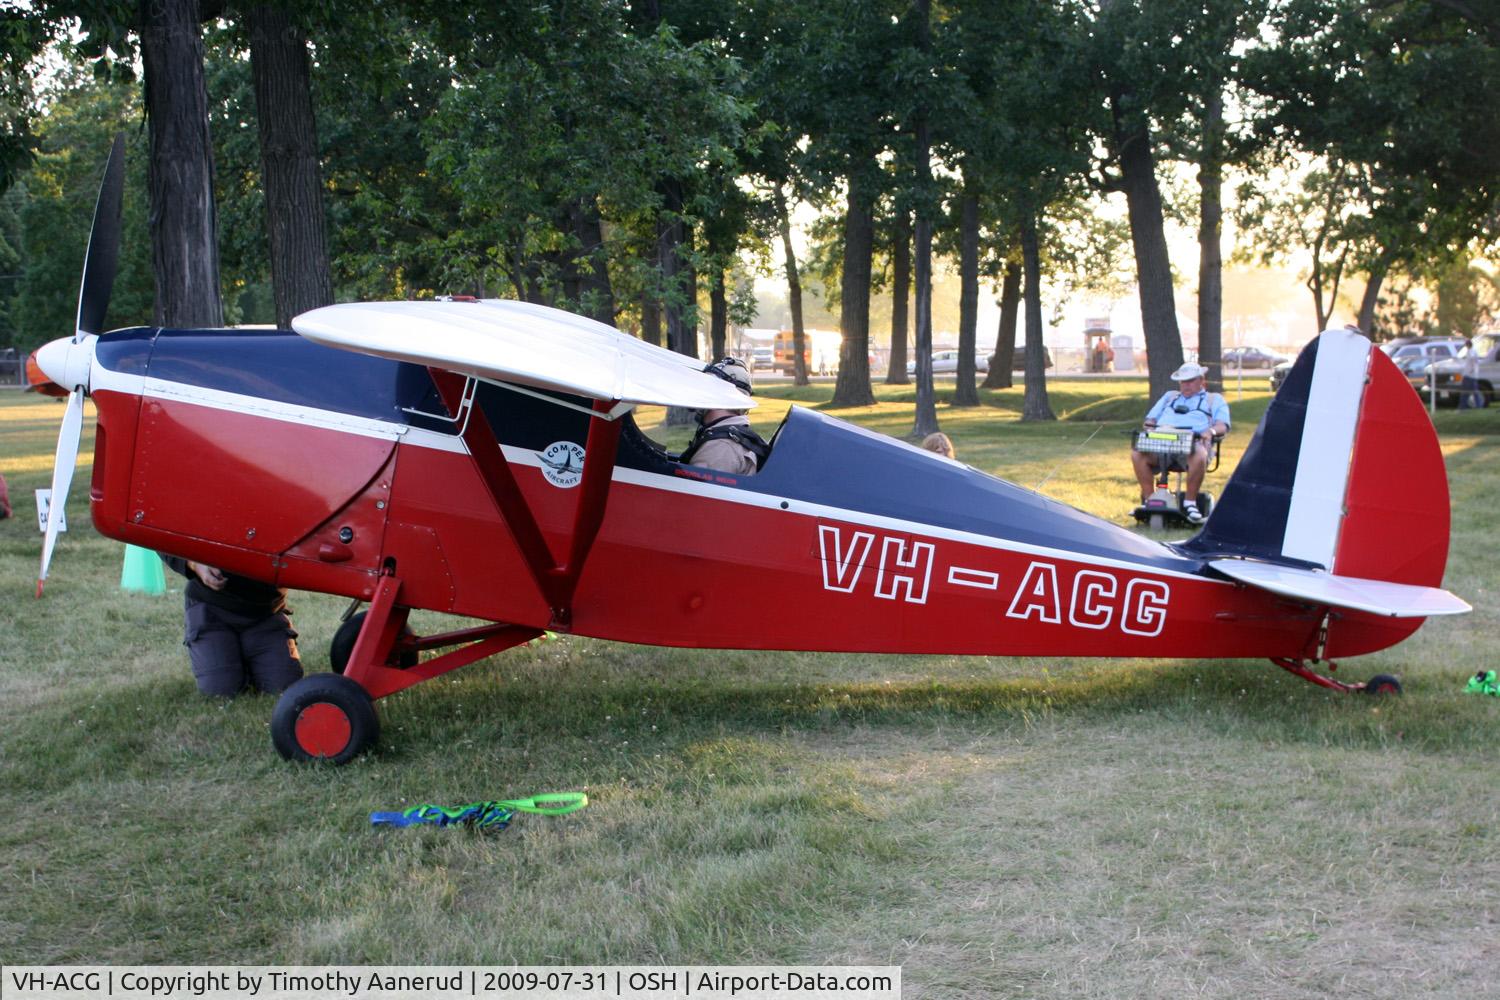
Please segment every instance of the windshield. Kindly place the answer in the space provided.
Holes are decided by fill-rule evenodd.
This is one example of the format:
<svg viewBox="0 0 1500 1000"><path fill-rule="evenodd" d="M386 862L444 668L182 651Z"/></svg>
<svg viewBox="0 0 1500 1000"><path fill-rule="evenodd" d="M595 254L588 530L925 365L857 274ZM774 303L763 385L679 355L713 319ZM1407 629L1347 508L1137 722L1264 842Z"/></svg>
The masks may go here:
<svg viewBox="0 0 1500 1000"><path fill-rule="evenodd" d="M1495 334L1485 334L1473 338L1474 349L1476 353L1482 356L1487 356L1492 352L1500 338Z"/></svg>

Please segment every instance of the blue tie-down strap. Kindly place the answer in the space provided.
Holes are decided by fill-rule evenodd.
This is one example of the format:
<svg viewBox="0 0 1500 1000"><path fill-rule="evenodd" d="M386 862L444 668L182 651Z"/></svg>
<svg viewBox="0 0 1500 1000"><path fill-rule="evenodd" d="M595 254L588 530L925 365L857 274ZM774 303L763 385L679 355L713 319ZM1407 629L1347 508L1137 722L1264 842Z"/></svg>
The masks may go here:
<svg viewBox="0 0 1500 1000"><path fill-rule="evenodd" d="M376 826L408 827L422 825L445 826L466 825L490 831L504 830L516 812L526 812L544 815L563 815L583 808L589 801L584 793L559 793L514 800L485 801L454 808L424 804L401 811L378 811L370 813L370 822Z"/></svg>
<svg viewBox="0 0 1500 1000"><path fill-rule="evenodd" d="M424 825L440 826L471 825L478 828L498 831L505 828L514 814L512 810L502 808L493 802L479 802L456 808L425 804L402 811L377 811L370 814L371 825L401 827Z"/></svg>

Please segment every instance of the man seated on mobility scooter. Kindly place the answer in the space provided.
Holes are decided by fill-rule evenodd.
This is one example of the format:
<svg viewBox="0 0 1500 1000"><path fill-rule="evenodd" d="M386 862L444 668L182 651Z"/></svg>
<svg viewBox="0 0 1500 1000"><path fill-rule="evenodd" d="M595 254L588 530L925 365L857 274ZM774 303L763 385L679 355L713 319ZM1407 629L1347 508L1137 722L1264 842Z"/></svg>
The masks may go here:
<svg viewBox="0 0 1500 1000"><path fill-rule="evenodd" d="M1221 394L1208 392L1205 387L1206 368L1189 361L1170 375L1180 388L1168 391L1153 405L1143 421L1144 430L1135 435L1131 461L1141 490L1142 505L1133 512L1138 521L1150 521L1152 528L1161 527L1168 518L1200 525L1207 518L1209 502L1206 496L1200 507L1199 490L1211 459L1217 468L1218 442L1230 428L1230 411ZM1175 498L1168 488L1168 472L1186 470L1186 488Z"/></svg>

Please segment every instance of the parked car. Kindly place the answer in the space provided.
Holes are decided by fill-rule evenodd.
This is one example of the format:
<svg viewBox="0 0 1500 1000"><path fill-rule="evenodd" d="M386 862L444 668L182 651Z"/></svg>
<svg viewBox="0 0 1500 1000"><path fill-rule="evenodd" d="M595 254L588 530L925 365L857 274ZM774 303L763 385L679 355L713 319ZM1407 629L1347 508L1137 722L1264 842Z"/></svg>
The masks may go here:
<svg viewBox="0 0 1500 1000"><path fill-rule="evenodd" d="M1397 367L1407 379L1415 391L1425 396L1430 386L1431 370L1434 363L1433 359L1424 354L1406 355L1395 362Z"/></svg>
<svg viewBox="0 0 1500 1000"><path fill-rule="evenodd" d="M1407 378L1414 389L1425 396L1429 387L1430 366L1436 362L1457 358L1463 349L1464 339L1451 337L1423 337L1403 336L1379 345L1379 349L1388 355Z"/></svg>
<svg viewBox="0 0 1500 1000"><path fill-rule="evenodd" d="M957 372L960 353L956 350L934 352L932 356L932 370L934 374L949 374ZM976 359L975 369L979 373L989 373L989 356L980 354ZM908 361L906 373L910 376L915 374L915 361Z"/></svg>
<svg viewBox="0 0 1500 1000"><path fill-rule="evenodd" d="M1463 340L1458 338L1437 338L1401 337L1379 345L1379 349L1388 355L1416 390L1425 394L1428 384L1430 366L1436 362L1457 358L1463 346ZM1271 371L1270 386L1273 393L1278 391L1293 363L1288 361L1278 365Z"/></svg>
<svg viewBox="0 0 1500 1000"><path fill-rule="evenodd" d="M1458 357L1464 346L1463 338L1443 337L1445 338L1420 338L1401 344L1382 344L1381 348L1399 367L1414 360L1425 359L1424 364Z"/></svg>
<svg viewBox="0 0 1500 1000"><path fill-rule="evenodd" d="M752 351L752 370L772 370L775 366L774 348L768 346L755 346Z"/></svg>
<svg viewBox="0 0 1500 1000"><path fill-rule="evenodd" d="M1286 356L1262 347L1251 346L1226 349L1222 354L1221 358L1224 369L1248 369L1252 368L1263 369L1274 369L1276 365L1292 360Z"/></svg>
<svg viewBox="0 0 1500 1000"><path fill-rule="evenodd" d="M1500 334L1491 333L1473 337L1474 351L1479 357L1479 389L1484 394L1487 404L1493 404L1496 399L1496 387L1500 385ZM1434 362L1431 366L1436 383L1437 398L1440 404L1457 403L1462 383L1462 374L1465 358L1461 350L1459 357Z"/></svg>
<svg viewBox="0 0 1500 1000"><path fill-rule="evenodd" d="M1024 371L1026 363L1024 346L1017 345L1013 358L1012 371ZM1053 361L1049 350L1044 344L1043 351L1044 369L1050 369L1053 365Z"/></svg>

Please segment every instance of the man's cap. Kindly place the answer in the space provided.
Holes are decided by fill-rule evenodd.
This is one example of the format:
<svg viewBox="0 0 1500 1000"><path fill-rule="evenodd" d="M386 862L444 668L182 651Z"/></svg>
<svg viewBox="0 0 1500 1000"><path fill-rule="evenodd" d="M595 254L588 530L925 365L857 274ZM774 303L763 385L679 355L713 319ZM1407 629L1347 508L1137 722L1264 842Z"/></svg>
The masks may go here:
<svg viewBox="0 0 1500 1000"><path fill-rule="evenodd" d="M1186 362L1170 375L1171 380L1180 382L1202 377L1207 374L1207 369L1197 363Z"/></svg>
<svg viewBox="0 0 1500 1000"><path fill-rule="evenodd" d="M747 395L753 395L751 373L744 363L735 357L725 357L706 366L704 371L728 382Z"/></svg>

